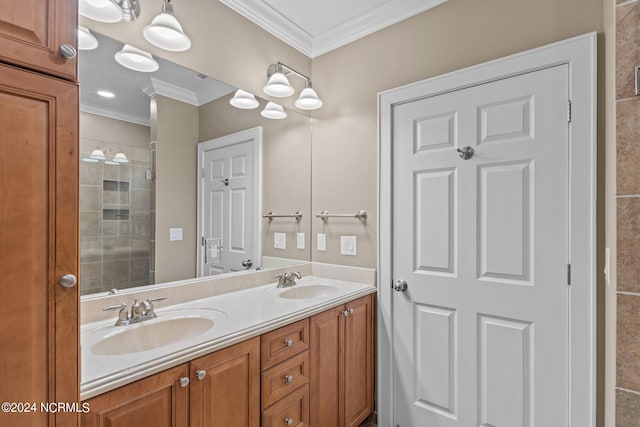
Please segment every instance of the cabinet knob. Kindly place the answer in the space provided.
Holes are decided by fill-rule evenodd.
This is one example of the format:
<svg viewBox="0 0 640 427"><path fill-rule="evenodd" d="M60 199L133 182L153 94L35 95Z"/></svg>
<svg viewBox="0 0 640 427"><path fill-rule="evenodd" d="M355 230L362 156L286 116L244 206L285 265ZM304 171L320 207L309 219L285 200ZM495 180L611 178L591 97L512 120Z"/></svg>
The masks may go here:
<svg viewBox="0 0 640 427"><path fill-rule="evenodd" d="M348 310L344 310L342 313L343 316L346 317L350 314Z"/></svg>
<svg viewBox="0 0 640 427"><path fill-rule="evenodd" d="M285 425L289 426L293 425L293 419L289 418L284 419Z"/></svg>
<svg viewBox="0 0 640 427"><path fill-rule="evenodd" d="M285 375L284 378L285 382L288 383L292 383L293 381L293 376L291 375Z"/></svg>
<svg viewBox="0 0 640 427"><path fill-rule="evenodd" d="M293 340L291 339L286 339L284 342L285 346L287 347L291 347L293 344Z"/></svg>
<svg viewBox="0 0 640 427"><path fill-rule="evenodd" d="M348 311L351 316L354 312L354 309L353 308L349 308Z"/></svg>
<svg viewBox="0 0 640 427"><path fill-rule="evenodd" d="M196 372L196 376L198 380L203 380L206 376L206 371L204 370L197 370Z"/></svg>
<svg viewBox="0 0 640 427"><path fill-rule="evenodd" d="M61 55L61 56L67 59L72 59L76 57L77 56L77 52L75 48L72 45L68 44L63 44L59 47L59 51Z"/></svg>
<svg viewBox="0 0 640 427"><path fill-rule="evenodd" d="M66 274L60 278L59 283L62 287L67 288L71 288L75 286L77 282L77 279L75 275L71 274Z"/></svg>
<svg viewBox="0 0 640 427"><path fill-rule="evenodd" d="M181 377L179 380L179 386L183 388L188 386L190 381L188 377Z"/></svg>

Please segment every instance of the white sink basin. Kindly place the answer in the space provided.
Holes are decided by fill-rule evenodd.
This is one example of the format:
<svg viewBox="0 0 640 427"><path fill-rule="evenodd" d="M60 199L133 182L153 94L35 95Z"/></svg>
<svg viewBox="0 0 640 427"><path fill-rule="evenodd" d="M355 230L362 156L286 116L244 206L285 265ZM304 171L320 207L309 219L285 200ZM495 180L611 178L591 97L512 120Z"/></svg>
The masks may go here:
<svg viewBox="0 0 640 427"><path fill-rule="evenodd" d="M167 346L199 336L209 331L215 326L214 318L190 314L185 310L184 312L174 313L166 317L162 317L165 313L159 313L157 319L149 320L132 325L111 327L111 332L96 341L90 348L90 353L101 356L112 356L136 353L155 349Z"/></svg>
<svg viewBox="0 0 640 427"><path fill-rule="evenodd" d="M279 294L279 298L292 299L308 299L326 297L335 294L339 291L339 288L335 286L323 284L314 284L310 285L296 285Z"/></svg>

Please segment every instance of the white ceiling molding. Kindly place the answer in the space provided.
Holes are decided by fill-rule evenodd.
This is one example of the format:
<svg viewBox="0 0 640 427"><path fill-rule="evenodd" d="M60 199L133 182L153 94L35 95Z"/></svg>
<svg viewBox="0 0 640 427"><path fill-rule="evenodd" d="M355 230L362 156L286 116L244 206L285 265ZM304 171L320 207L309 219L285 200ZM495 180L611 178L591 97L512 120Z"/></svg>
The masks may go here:
<svg viewBox="0 0 640 427"><path fill-rule="evenodd" d="M325 7L326 2L320 0L301 15L301 10L292 8L286 9L286 2L265 0L220 0L221 2L309 57L313 58L364 37L375 32L444 3L449 0L385 0L381 2L362 2L354 8L334 7L327 5L328 13L317 14L318 8Z"/></svg>
<svg viewBox="0 0 640 427"><path fill-rule="evenodd" d="M151 80L152 91L149 87L141 89L148 95L156 94L177 100L197 107L213 101L234 91L235 88L225 85L218 85L199 92L192 91L164 81L152 77Z"/></svg>
<svg viewBox="0 0 640 427"><path fill-rule="evenodd" d="M104 106L84 102L80 102L80 106L79 110L84 113L88 113L113 119L150 127L150 117L142 116L132 112L123 112L122 110L105 108Z"/></svg>

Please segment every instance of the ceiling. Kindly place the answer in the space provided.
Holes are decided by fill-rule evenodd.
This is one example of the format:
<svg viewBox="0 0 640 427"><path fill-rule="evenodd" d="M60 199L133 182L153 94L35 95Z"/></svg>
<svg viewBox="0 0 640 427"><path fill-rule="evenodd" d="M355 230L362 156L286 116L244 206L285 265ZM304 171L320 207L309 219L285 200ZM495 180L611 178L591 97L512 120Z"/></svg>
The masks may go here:
<svg viewBox="0 0 640 427"><path fill-rule="evenodd" d="M446 2L446 0L279 0L219 0L223 3L311 58L315 57L366 36L377 31Z"/></svg>
<svg viewBox="0 0 640 427"><path fill-rule="evenodd" d="M151 73L138 72L125 68L115 61L114 54L123 48L123 44L103 35L92 32L100 44L96 50L80 50L78 63L80 86L80 111L87 112L143 125L150 126L150 95L157 94L175 99L197 106L205 104L226 95L236 88L161 58L153 57L159 63L159 69ZM100 90L112 91L116 97L110 99L102 97L96 93Z"/></svg>

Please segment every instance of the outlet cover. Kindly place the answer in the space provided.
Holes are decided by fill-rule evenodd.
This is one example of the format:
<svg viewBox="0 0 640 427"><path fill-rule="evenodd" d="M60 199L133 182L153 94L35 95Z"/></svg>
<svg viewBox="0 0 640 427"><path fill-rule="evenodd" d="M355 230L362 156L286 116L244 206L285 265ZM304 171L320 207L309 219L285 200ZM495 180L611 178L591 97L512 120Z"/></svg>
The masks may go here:
<svg viewBox="0 0 640 427"><path fill-rule="evenodd" d="M172 241L182 241L183 239L183 228L170 228L170 233L169 240Z"/></svg>
<svg viewBox="0 0 640 427"><path fill-rule="evenodd" d="M317 250L320 251L326 251L326 234L322 233L318 233L317 236Z"/></svg>
<svg viewBox="0 0 640 427"><path fill-rule="evenodd" d="M346 255L353 256L357 255L357 236L341 236L341 255Z"/></svg>
<svg viewBox="0 0 640 427"><path fill-rule="evenodd" d="M303 233L297 233L297 249L305 249L305 234Z"/></svg>
<svg viewBox="0 0 640 427"><path fill-rule="evenodd" d="M277 249L286 249L286 233L280 233L276 232L275 234L274 232L274 248Z"/></svg>

